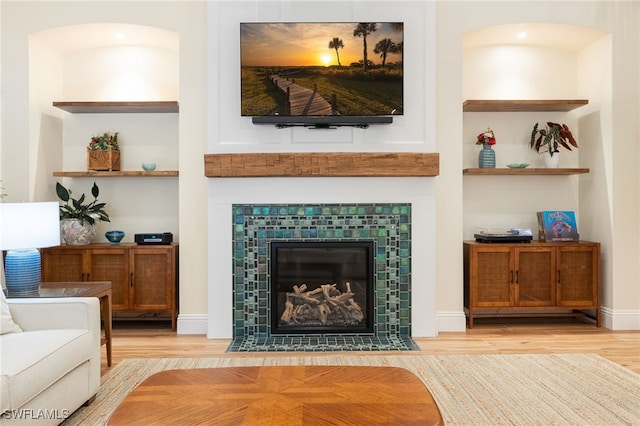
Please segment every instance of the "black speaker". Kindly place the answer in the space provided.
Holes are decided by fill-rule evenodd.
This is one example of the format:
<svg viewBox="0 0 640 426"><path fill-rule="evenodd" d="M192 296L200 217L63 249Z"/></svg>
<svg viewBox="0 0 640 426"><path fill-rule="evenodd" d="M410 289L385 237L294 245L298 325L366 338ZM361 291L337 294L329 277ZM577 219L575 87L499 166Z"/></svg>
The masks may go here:
<svg viewBox="0 0 640 426"><path fill-rule="evenodd" d="M173 235L169 231L164 233L152 233L134 234L134 240L137 244L142 245L167 245L173 243Z"/></svg>

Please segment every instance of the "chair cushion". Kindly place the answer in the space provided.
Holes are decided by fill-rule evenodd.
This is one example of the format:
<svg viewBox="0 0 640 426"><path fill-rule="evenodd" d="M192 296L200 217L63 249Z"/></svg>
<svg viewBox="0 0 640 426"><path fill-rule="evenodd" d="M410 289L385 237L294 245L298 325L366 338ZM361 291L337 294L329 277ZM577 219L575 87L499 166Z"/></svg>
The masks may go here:
<svg viewBox="0 0 640 426"><path fill-rule="evenodd" d="M0 288L0 335L9 333L18 332L23 331L13 320L8 303L5 297L4 293Z"/></svg>
<svg viewBox="0 0 640 426"><path fill-rule="evenodd" d="M0 336L0 401L2 401L2 410L18 408L82 363L91 358L92 341L93 337L89 330L75 329L58 329L52 330L24 331L20 333L13 333Z"/></svg>

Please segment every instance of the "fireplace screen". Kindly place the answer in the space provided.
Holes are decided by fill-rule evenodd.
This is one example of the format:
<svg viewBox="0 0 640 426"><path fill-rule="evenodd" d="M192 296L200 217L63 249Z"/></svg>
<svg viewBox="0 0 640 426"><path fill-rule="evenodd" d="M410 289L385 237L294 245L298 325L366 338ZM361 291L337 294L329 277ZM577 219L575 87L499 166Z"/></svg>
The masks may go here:
<svg viewBox="0 0 640 426"><path fill-rule="evenodd" d="M308 242L271 242L271 333L354 333L373 332L372 315L374 281L373 264L374 243L370 241L338 242Z"/></svg>

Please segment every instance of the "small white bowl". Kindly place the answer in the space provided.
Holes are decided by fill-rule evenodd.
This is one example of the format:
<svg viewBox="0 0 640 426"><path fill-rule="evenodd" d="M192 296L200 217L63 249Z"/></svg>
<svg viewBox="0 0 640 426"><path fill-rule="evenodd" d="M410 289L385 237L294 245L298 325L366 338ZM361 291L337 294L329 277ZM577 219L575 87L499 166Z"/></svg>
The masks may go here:
<svg viewBox="0 0 640 426"><path fill-rule="evenodd" d="M146 163L142 163L142 169L146 171L154 171L156 168L156 163L150 162L149 163L145 162Z"/></svg>

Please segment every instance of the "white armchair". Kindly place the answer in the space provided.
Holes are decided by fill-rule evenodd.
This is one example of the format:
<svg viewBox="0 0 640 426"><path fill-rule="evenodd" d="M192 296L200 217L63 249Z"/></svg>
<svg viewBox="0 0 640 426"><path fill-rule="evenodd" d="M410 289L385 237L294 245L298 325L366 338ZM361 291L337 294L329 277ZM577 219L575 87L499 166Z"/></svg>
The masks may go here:
<svg viewBox="0 0 640 426"><path fill-rule="evenodd" d="M12 319L23 331L0 335L0 425L22 424L56 425L65 420L71 413L84 404L93 400L100 384L100 308L98 298L22 298L8 299Z"/></svg>

